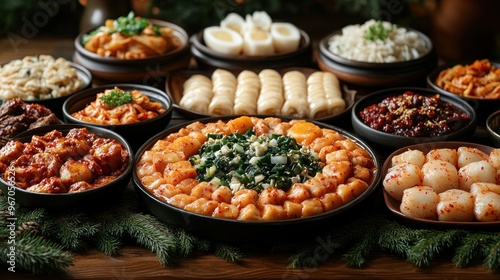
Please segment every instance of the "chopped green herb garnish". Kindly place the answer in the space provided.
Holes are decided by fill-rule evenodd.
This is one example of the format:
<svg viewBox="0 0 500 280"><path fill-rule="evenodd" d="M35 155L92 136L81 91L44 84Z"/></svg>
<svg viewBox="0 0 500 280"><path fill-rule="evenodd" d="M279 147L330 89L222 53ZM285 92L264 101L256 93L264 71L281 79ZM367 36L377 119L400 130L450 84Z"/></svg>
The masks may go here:
<svg viewBox="0 0 500 280"><path fill-rule="evenodd" d="M108 28L101 26L90 32L84 35L81 40L83 45L91 38L101 31L106 30L110 33L119 33L127 37L128 37L140 34L147 26L151 25L153 31L155 35L159 36L161 35L161 31L159 26L150 23L147 18L140 17L136 17L133 11L132 11L126 16L119 17L113 21L113 28Z"/></svg>
<svg viewBox="0 0 500 280"><path fill-rule="evenodd" d="M226 136L219 134L207 134L208 139L202 146L198 154L190 157L190 161L197 171L197 180L211 182L220 185L227 186L234 192L242 188L253 189L259 192L268 187L275 187L286 190L296 183L303 183L322 169L323 164L315 152L297 143L293 137L275 134L271 135L264 135L257 137L252 128L244 134L235 133Z"/></svg>
<svg viewBox="0 0 500 280"><path fill-rule="evenodd" d="M111 108L114 107L120 106L133 101L133 96L131 92L121 90L117 88L115 88L115 89L105 94L100 97L100 100L104 102L106 106Z"/></svg>
<svg viewBox="0 0 500 280"><path fill-rule="evenodd" d="M365 39L373 41L378 40L384 40L392 33L393 29L392 27L388 28L384 26L383 22L379 21L372 25L366 30L364 35Z"/></svg>

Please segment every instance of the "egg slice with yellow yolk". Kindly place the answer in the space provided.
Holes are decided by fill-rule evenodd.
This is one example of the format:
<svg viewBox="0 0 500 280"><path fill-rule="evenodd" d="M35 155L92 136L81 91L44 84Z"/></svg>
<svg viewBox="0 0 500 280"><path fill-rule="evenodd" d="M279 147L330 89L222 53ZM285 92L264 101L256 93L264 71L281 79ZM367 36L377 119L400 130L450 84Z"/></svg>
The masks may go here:
<svg viewBox="0 0 500 280"><path fill-rule="evenodd" d="M243 39L241 35L237 32L227 27L211 26L204 29L203 36L206 45L211 49L220 53L232 55L236 55L240 54L243 48Z"/></svg>
<svg viewBox="0 0 500 280"><path fill-rule="evenodd" d="M251 56L270 55L274 54L274 50L273 41L270 33L266 31L259 29L246 30L243 36L244 38L243 54Z"/></svg>
<svg viewBox="0 0 500 280"><path fill-rule="evenodd" d="M284 23L273 23L271 26L271 31L270 31L272 38L275 50L278 53L285 53L292 52L298 49L300 42L300 37L301 37L299 29L292 24L282 22Z"/></svg>
<svg viewBox="0 0 500 280"><path fill-rule="evenodd" d="M220 22L220 26L223 27L229 28L241 34L245 33L244 32L245 26L245 19L241 16L238 14L234 13L230 13Z"/></svg>

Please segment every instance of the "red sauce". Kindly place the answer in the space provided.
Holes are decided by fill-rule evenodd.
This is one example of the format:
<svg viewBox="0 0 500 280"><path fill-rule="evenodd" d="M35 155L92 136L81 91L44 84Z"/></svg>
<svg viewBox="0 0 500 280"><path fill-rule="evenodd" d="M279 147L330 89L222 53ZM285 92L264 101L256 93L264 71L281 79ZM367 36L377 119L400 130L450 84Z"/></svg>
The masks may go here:
<svg viewBox="0 0 500 280"><path fill-rule="evenodd" d="M412 137L429 137L446 135L468 125L471 121L471 116L461 109L448 102L441 100L439 94L432 96L423 96L407 90L404 94L385 98L380 102L367 107L359 113L360 118L365 124L374 129L396 135Z"/></svg>

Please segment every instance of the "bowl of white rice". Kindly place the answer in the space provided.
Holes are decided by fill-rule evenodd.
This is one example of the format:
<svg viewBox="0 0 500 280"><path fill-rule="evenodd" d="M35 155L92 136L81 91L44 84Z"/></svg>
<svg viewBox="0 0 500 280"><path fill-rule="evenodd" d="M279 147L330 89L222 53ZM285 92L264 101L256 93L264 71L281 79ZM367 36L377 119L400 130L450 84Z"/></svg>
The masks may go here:
<svg viewBox="0 0 500 280"><path fill-rule="evenodd" d="M339 78L349 83L371 87L407 85L409 83L417 85L425 85L425 77L437 64L437 58L432 41L424 34L417 30L401 26L385 21L369 20L364 23L349 25L326 36L320 41L317 60L320 68L337 74Z"/></svg>

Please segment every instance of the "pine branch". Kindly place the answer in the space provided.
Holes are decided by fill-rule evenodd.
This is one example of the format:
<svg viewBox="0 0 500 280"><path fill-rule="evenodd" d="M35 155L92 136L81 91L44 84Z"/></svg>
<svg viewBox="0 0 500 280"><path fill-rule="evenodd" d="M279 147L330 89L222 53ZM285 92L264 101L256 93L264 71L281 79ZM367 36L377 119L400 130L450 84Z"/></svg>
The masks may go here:
<svg viewBox="0 0 500 280"><path fill-rule="evenodd" d="M58 240L63 247L74 251L80 251L88 247L87 241L91 239L99 230L100 225L90 220L89 217L81 213L69 213L67 214L62 214L56 217L52 218L42 230L43 233L49 236L53 236L57 240Z"/></svg>
<svg viewBox="0 0 500 280"><path fill-rule="evenodd" d="M220 258L227 262L231 262L234 263L242 260L243 255L238 248L225 244L217 243L215 247L215 255Z"/></svg>
<svg viewBox="0 0 500 280"><path fill-rule="evenodd" d="M194 235L190 234L185 231L181 229L177 229L176 231L175 229L175 234L178 240L179 244L179 252L181 256L187 256L191 255L196 248L196 238Z"/></svg>
<svg viewBox="0 0 500 280"><path fill-rule="evenodd" d="M64 251L62 246L51 241L39 235L31 234L24 234L16 236L15 245L15 269L30 271L35 274L48 274L61 273L74 262L71 254ZM8 254L11 246L0 246L0 259L4 265L9 259Z"/></svg>
<svg viewBox="0 0 500 280"><path fill-rule="evenodd" d="M499 269L500 267L500 233L497 232L496 234L491 236L491 240L489 243L488 249L484 263L485 267L489 269Z"/></svg>
<svg viewBox="0 0 500 280"><path fill-rule="evenodd" d="M367 232L366 238L362 240L354 246L346 253L342 257L346 260L346 264L351 267L361 267L365 263L367 258L378 246L378 232Z"/></svg>
<svg viewBox="0 0 500 280"><path fill-rule="evenodd" d="M455 249L455 254L452 259L453 263L458 267L465 267L472 260L476 258L484 258L486 255L486 240L490 239L490 233L484 233L470 233L461 240L459 246Z"/></svg>
<svg viewBox="0 0 500 280"><path fill-rule="evenodd" d="M135 239L138 244L150 249L155 252L158 260L162 265L170 265L174 263L177 250L177 241L175 236L171 230L170 230L154 217L149 215L134 213L129 216L129 227L127 228L127 232L131 237Z"/></svg>
<svg viewBox="0 0 500 280"><path fill-rule="evenodd" d="M317 262L315 261L314 254L314 249L315 247L310 245L306 245L301 248L295 253L290 256L287 268L294 268L313 267L317 267Z"/></svg>
<svg viewBox="0 0 500 280"><path fill-rule="evenodd" d="M93 239L95 240L95 244L98 250L99 250L105 254L110 256L114 256L118 255L120 248L122 244L121 240L121 236L116 236L106 232L101 232Z"/></svg>
<svg viewBox="0 0 500 280"><path fill-rule="evenodd" d="M395 222L387 221L380 228L380 233L378 243L379 247L383 250L388 250L401 256L406 258L411 246L418 240L420 235L422 231L409 228Z"/></svg>
<svg viewBox="0 0 500 280"><path fill-rule="evenodd" d="M430 265L430 264L435 257L441 253L446 249L450 248L455 242L463 236L466 232L462 230L452 230L444 231L432 230L428 230L424 236L422 240L418 241L413 247L411 247L408 253L407 260L412 263L419 267L426 266Z"/></svg>

